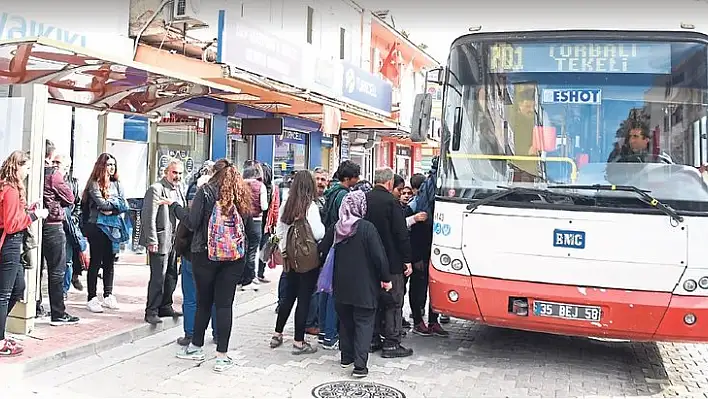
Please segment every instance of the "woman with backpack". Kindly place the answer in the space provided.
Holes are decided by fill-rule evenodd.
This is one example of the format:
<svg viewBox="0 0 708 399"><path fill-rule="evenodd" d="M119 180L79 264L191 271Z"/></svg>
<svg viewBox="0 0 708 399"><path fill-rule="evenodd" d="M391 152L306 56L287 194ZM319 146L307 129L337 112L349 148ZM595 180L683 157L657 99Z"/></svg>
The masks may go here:
<svg viewBox="0 0 708 399"><path fill-rule="evenodd" d="M316 244L325 236L325 227L322 223L318 207L315 201L317 196L316 185L313 175L308 171L298 171L292 181L288 196L280 210L276 232L279 239L279 246L282 253L287 282L286 287L285 298L279 308L274 334L270 343L270 348L277 348L283 344L283 330L296 300L297 304L295 314L295 330L292 354L296 355L316 353L316 349L305 341L305 327L311 299L316 287L319 271L320 259Z"/></svg>
<svg viewBox="0 0 708 399"><path fill-rule="evenodd" d="M7 317L17 301L21 299L24 289L24 269L21 264L21 258L25 231L35 220L48 217L48 210L41 209L26 210L26 193L24 183L30 169L30 160L27 153L15 150L4 162L0 168L0 358L16 356L23 353L23 349L13 340L5 336Z"/></svg>
<svg viewBox="0 0 708 399"><path fill-rule="evenodd" d="M237 285L245 268L247 241L256 240L257 236L249 234L254 230L251 214L251 192L233 163L225 159L219 159L213 167L213 175L209 182L198 189L189 212L189 225L194 230L191 247L194 277L197 294L197 308L192 339L190 344L176 354L179 359L203 361L206 357L203 349L205 333L211 317L212 304L216 306L217 336L216 361L213 371L220 372L225 371L234 365L233 361L227 354L232 327L232 308Z"/></svg>

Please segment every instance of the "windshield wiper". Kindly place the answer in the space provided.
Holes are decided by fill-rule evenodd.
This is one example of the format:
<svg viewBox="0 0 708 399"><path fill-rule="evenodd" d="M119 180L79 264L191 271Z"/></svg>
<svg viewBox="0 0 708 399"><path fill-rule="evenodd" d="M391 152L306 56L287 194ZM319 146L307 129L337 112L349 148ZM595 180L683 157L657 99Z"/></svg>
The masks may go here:
<svg viewBox="0 0 708 399"><path fill-rule="evenodd" d="M558 196L570 199L585 198L589 198L591 197L572 194L555 192L545 189L537 189L518 186L513 187L497 186L497 188L504 190L478 200L472 204L469 204L465 209L470 213L471 213L481 206L485 205L516 193L527 194L536 194L542 197L551 195Z"/></svg>
<svg viewBox="0 0 708 399"><path fill-rule="evenodd" d="M671 207L663 203L651 195L650 195L648 190L643 190L635 186L627 185L606 185L597 184L593 185L558 185L548 186L549 189L573 189L586 190L609 191L619 191L636 193L644 203L661 211L667 215L672 219L680 223L684 221L684 218L680 215Z"/></svg>

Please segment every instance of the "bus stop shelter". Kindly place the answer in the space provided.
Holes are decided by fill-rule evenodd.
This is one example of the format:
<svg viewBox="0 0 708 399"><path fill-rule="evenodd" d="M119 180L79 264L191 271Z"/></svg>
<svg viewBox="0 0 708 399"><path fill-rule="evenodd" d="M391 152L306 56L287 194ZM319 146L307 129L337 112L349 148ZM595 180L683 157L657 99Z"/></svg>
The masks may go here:
<svg viewBox="0 0 708 399"><path fill-rule="evenodd" d="M14 128L0 132L0 153L4 154L3 158L13 150L20 149L32 153L32 168L27 184L27 198L42 200L45 132L44 115L46 104L53 103L92 109L99 111L98 136L98 153L105 151L107 127L106 115L111 112L144 116L151 120L148 141L149 154L155 154L155 136L157 121L169 110L191 99L206 96L214 97L223 101L225 96L239 93L239 89L129 60L124 60L45 38L26 38L0 42L0 87L6 95L0 102L8 101L5 126L22 126L21 132ZM28 334L33 328L36 309L34 301L39 280L41 265L39 260L33 269L26 270L27 287L23 302L14 308L7 328L14 333ZM154 176L155 161L151 155L148 162L148 171ZM11 125L6 122L11 118L22 118ZM31 228L37 233L41 230L36 222ZM38 260L42 241L35 254ZM42 234L35 234L40 240Z"/></svg>

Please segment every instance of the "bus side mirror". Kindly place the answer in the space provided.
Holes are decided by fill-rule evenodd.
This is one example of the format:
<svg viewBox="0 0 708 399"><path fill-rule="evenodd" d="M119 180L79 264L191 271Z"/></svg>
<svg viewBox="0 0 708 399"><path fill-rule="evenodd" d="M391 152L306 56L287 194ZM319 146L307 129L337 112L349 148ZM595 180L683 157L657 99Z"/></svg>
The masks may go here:
<svg viewBox="0 0 708 399"><path fill-rule="evenodd" d="M414 102L414 106L412 114L411 129L410 139L414 142L422 142L426 141L431 119L432 103L432 95L429 93L422 93L416 95Z"/></svg>

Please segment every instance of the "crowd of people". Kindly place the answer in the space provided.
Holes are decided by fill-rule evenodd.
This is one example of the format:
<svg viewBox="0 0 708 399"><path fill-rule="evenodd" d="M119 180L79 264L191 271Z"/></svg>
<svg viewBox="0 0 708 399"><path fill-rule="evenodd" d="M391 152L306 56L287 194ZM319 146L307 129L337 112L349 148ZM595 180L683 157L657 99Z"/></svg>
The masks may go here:
<svg viewBox="0 0 708 399"><path fill-rule="evenodd" d="M319 346L307 341L307 335L317 336L317 344L326 350L340 350L342 368L352 367L354 377L366 377L369 353L380 352L384 358L408 357L414 352L400 343L409 330L423 336L447 336L436 313L426 305L432 221L436 162L428 175L414 174L408 184L389 168L376 169L373 182L360 180L360 165L344 160L332 176L324 169L293 171L276 186L270 165L250 160L240 167L225 159L206 161L183 191L184 169L181 160L170 159L160 180L149 187L143 199L139 243L147 249L150 269L144 321L158 325L163 317L183 317L184 336L178 340L180 359L205 360L204 339L210 322L217 355L214 371L224 371L234 364L227 354L232 326L232 309L236 290L255 289L270 282L265 275L266 268L282 265L274 330L270 340L271 349L284 345L284 331L294 307L293 355L315 354ZM15 150L0 169L0 357L21 355L22 347L5 335L6 317L24 293L24 268L37 266L25 259L34 241L30 224L42 218L42 249L47 275L51 323L55 326L78 323L80 319L67 313L64 303L69 286L83 290L79 275L87 269L87 309L97 314L120 306L113 292L114 266L121 244L129 240L126 214L128 208L115 157L106 153L99 155L83 192L70 174L71 159L63 154L55 154L54 144L46 141L43 203L27 203L25 182L29 168L29 154ZM174 310L172 298L181 275L182 311ZM413 324L403 316L404 298L408 294ZM37 303L37 315L44 315L40 299ZM99 276L103 284L102 296L97 292Z"/></svg>

